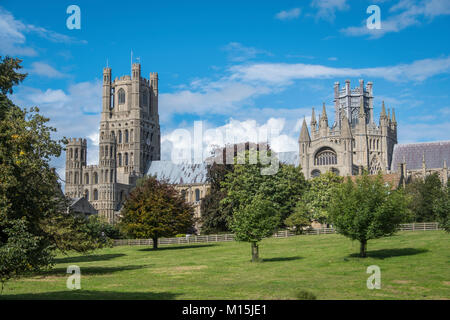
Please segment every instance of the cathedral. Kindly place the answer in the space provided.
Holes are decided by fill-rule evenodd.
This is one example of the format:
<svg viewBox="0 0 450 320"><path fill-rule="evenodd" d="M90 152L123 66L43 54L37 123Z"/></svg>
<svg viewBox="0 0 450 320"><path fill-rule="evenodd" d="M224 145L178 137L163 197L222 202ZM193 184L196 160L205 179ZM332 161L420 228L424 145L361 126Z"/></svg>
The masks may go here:
<svg viewBox="0 0 450 320"><path fill-rule="evenodd" d="M299 163L306 178L313 178L327 171L331 171L343 176L360 174L363 170L367 170L371 175L380 172L386 173L390 171L394 147L397 143L397 124L394 110L387 112L383 101L378 125L375 121L373 99L373 83L369 82L364 87L364 81L360 79L358 87L352 89L348 79L342 89L338 81L334 85L334 105L335 111L334 122L330 127L326 110L325 103L317 122L314 109L313 108L310 125L311 129L310 134L304 118L299 139Z"/></svg>
<svg viewBox="0 0 450 320"><path fill-rule="evenodd" d="M87 165L87 140L82 138L70 139L66 147L66 175L65 194L74 199L83 197L90 202L100 215L112 223L116 221L123 202L136 183L137 179L145 175L153 160L160 160L160 132L158 108L158 73L150 73L149 79L142 77L140 64L132 63L131 77L127 75L112 80L110 68L103 68L102 108L99 135L99 165Z"/></svg>
<svg viewBox="0 0 450 320"><path fill-rule="evenodd" d="M160 131L158 107L158 73L150 73L149 79L142 77L140 64L133 63L130 74L112 80L110 68L103 68L102 108L99 135L99 165L87 165L87 140L82 138L69 139L66 149L66 172L65 194L72 199L73 209L88 214L99 214L112 224L118 221L123 202L136 184L137 179L147 174L169 182L177 189L184 198L195 207L195 218L201 218L200 205L203 198L209 191L210 186L207 180L207 164L176 163L160 160ZM373 83L360 80L358 87L352 89L348 79L342 89L338 81L334 85L334 121L330 127L325 104L317 120L313 108L309 130L304 118L299 138L299 152L277 152L280 162L301 167L306 178L311 179L329 170L341 176L360 175L365 169L371 174L383 173L383 177L397 187L414 179L422 178L433 173L438 173L444 185L449 181L447 163L450 159L450 141L408 144L397 144L397 123L394 109L387 111L383 101L378 123L374 120ZM196 227L199 232L202 225L197 223Z"/></svg>

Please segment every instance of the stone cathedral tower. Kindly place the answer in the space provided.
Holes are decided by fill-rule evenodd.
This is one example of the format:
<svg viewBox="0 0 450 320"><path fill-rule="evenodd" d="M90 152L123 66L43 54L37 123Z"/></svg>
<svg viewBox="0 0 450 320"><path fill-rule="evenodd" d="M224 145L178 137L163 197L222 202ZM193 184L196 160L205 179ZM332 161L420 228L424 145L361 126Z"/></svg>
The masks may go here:
<svg viewBox="0 0 450 320"><path fill-rule="evenodd" d="M314 109L312 110L311 125L311 135L304 119L299 139L299 148L300 164L306 178L311 178L327 171L332 171L340 175L355 175L360 173L363 169L368 170L370 174L376 174L379 170L385 173L390 172L394 146L397 142L397 124L394 110L387 113L383 101L378 126L375 122L373 111L373 82L368 82L365 88L363 79L359 81L359 86L353 89L350 88L350 81L346 80L344 88L340 88L339 82L335 82L334 89L335 118L333 125L329 126L325 105L323 104L322 112L317 123Z"/></svg>
<svg viewBox="0 0 450 320"><path fill-rule="evenodd" d="M125 197L135 185L138 178L144 176L150 166L151 161L160 160L160 132L158 108L158 73L150 73L149 80L141 77L141 65L135 62L132 66L132 74L123 76L112 81L111 68L103 68L103 83L102 106L99 137L99 164L86 166L87 148L86 139L70 139L66 151L66 176L65 195L74 198L86 197L98 211L100 216L105 217L111 223L117 222L117 215L121 208Z"/></svg>

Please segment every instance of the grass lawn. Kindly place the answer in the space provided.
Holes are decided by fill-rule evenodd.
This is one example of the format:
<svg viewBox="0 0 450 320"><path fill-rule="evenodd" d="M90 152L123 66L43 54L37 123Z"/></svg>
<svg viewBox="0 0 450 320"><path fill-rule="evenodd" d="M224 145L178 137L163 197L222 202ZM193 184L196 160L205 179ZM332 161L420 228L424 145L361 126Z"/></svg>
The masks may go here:
<svg viewBox="0 0 450 320"><path fill-rule="evenodd" d="M299 236L281 239L266 239L260 243L260 255L263 261L259 263L251 263L250 244L237 242L164 246L155 251L149 247L139 246L102 249L91 255L81 255L59 256L54 269L42 274L8 282L0 299L297 299L298 292L305 290L314 294L319 299L450 299L450 235L442 231L401 232L393 237L368 241L368 259L357 258L359 244L339 235ZM66 287L67 274L65 269L70 265L78 265L81 269L81 290L70 291ZM381 290L368 290L366 286L366 268L371 265L378 265L381 269Z"/></svg>

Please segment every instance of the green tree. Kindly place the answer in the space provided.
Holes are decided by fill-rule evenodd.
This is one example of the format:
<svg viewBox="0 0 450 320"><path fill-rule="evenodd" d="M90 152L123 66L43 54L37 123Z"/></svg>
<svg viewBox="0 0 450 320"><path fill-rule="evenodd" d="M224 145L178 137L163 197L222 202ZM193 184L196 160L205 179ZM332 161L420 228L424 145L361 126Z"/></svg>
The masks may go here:
<svg viewBox="0 0 450 320"><path fill-rule="evenodd" d="M311 215L307 207L303 201L299 201L296 206L293 213L285 220L285 225L294 229L296 234L300 234L303 232L303 228L311 225Z"/></svg>
<svg viewBox="0 0 450 320"><path fill-rule="evenodd" d="M311 214L311 219L320 223L325 223L329 222L328 215L329 217L329 207L332 196L335 192L337 188L341 185L343 181L343 177L338 176L332 172L327 172L309 181L309 185L307 190L303 198L304 203L306 203L307 208Z"/></svg>
<svg viewBox="0 0 450 320"><path fill-rule="evenodd" d="M169 237L174 236L179 233L186 233L192 230L194 222L194 210L192 206L186 202L172 186L163 181L159 181L154 177L146 177L131 193L125 202L122 211L122 218L120 222L121 229L129 236L137 238L151 238L153 241L153 248L157 249L158 237Z"/></svg>
<svg viewBox="0 0 450 320"><path fill-rule="evenodd" d="M438 173L433 173L425 178L424 180L420 179L415 180L406 186L405 190L410 195L411 201L409 207L412 213L412 220L416 222L431 222L436 221L437 217L434 212L433 205L437 199L440 199L443 195L442 185Z"/></svg>
<svg viewBox="0 0 450 320"><path fill-rule="evenodd" d="M259 251L258 242L262 240L263 238L272 236L280 222L280 217L273 205L271 201L264 199L261 195L257 195L250 203L234 212L230 226L235 235L235 240L240 241L251 242L252 262L256 262L259 261Z"/></svg>
<svg viewBox="0 0 450 320"><path fill-rule="evenodd" d="M69 202L62 192L56 172L50 165L50 160L61 155L65 139L56 141L51 138L51 134L57 130L47 125L48 119L39 114L39 109L23 110L13 104L7 95L13 93L12 88L23 80L26 75L19 73L21 60L7 57L0 59L0 243L1 279L2 283L13 277L18 276L29 271L35 271L51 267L56 248L66 251L73 249L79 251L86 252L97 247L93 242L85 241L91 239L80 231L80 224L76 222L76 218L67 210Z"/></svg>
<svg viewBox="0 0 450 320"><path fill-rule="evenodd" d="M367 240L393 235L397 231L399 225L407 214L407 201L402 190L391 190L391 186L384 184L381 173L374 177L369 177L366 172L363 176L357 177L355 184L350 178L338 188L332 198L332 202L329 208L329 213L337 232L353 240L358 240L360 243L360 257L366 257Z"/></svg>
<svg viewBox="0 0 450 320"><path fill-rule="evenodd" d="M444 191L442 192L442 196L434 200L433 207L434 214L438 221L441 228L445 229L448 232L450 232L450 182L449 182L446 187Z"/></svg>
<svg viewBox="0 0 450 320"><path fill-rule="evenodd" d="M235 161L234 170L228 173L225 178L221 183L222 190L226 191L226 196L221 202L221 208L232 208L232 211L241 210L251 203L252 199L257 195L261 195L265 199L269 200L275 209L280 215L282 223L293 211L301 196L306 188L306 183L301 168L280 163L278 171L274 174L266 175L261 175L261 169L265 167L260 160L260 153L256 151L258 162L255 164L249 164L249 151L245 152L245 163L239 164ZM274 156L269 152L269 157Z"/></svg>
<svg viewBox="0 0 450 320"><path fill-rule="evenodd" d="M208 234L229 231L228 222L229 219L232 215L232 208L223 206L221 208L220 203L226 196L226 191L220 187L220 183L225 180L226 173L233 171L233 165L229 164L222 164L214 163L208 166L207 173L207 181L210 185L210 189L201 202L202 233Z"/></svg>

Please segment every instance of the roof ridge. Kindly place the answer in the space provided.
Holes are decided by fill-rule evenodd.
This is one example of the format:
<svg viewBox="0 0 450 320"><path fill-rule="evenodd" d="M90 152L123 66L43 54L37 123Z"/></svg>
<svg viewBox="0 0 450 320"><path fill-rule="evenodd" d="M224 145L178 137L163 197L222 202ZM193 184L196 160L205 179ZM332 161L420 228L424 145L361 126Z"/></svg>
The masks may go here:
<svg viewBox="0 0 450 320"><path fill-rule="evenodd" d="M408 143L396 144L395 147L400 146L418 145L431 144L435 144L450 143L450 140L444 140L440 141L432 141L426 142Z"/></svg>

